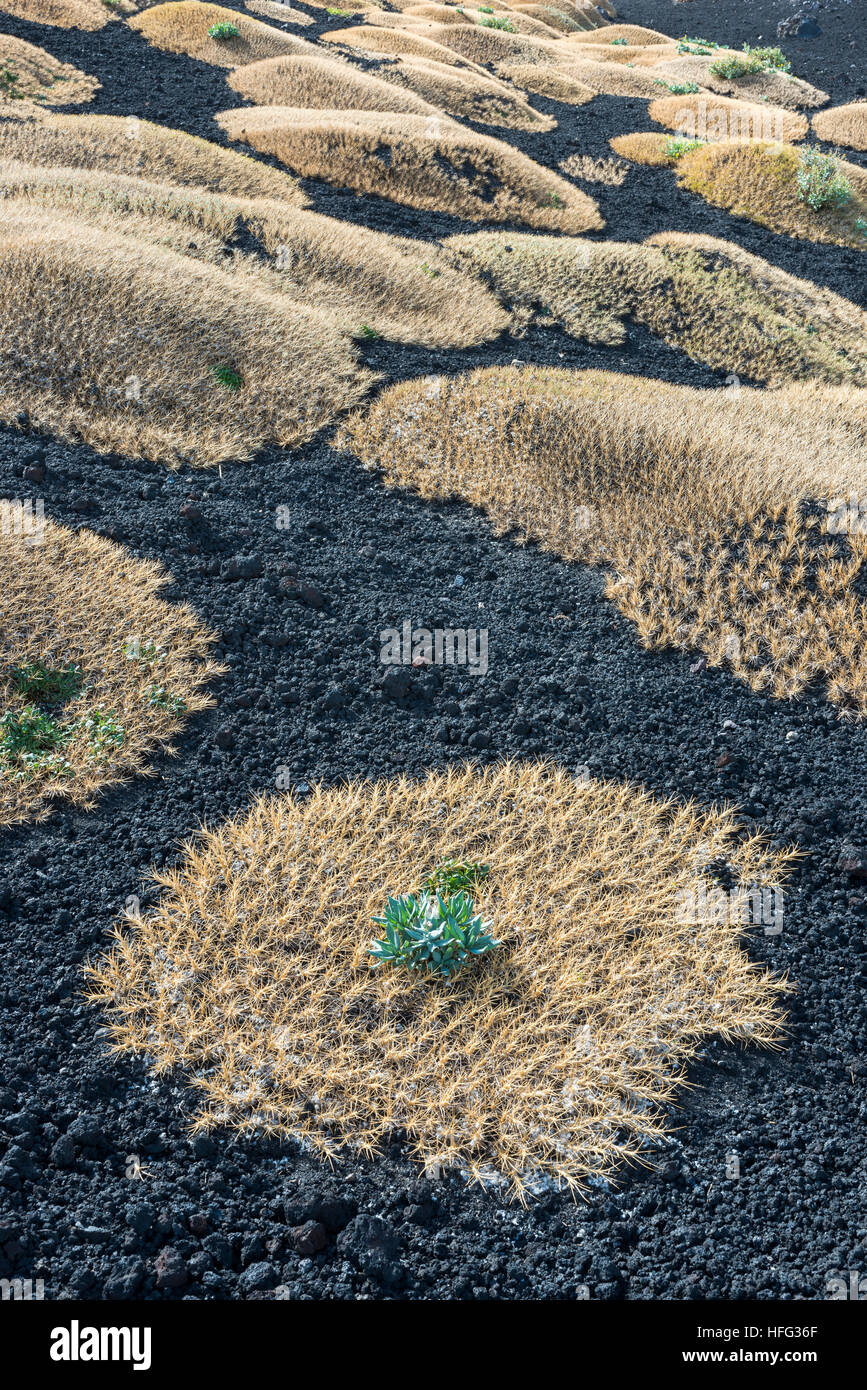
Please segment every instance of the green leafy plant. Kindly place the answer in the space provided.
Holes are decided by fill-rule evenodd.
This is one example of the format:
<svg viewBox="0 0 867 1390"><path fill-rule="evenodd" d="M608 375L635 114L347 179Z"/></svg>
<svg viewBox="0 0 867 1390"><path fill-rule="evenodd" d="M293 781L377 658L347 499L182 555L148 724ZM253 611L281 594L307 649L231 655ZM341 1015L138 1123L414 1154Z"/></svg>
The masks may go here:
<svg viewBox="0 0 867 1390"><path fill-rule="evenodd" d="M33 704L28 704L19 709L7 711L0 719L0 747L4 756L14 759L22 755L32 756L52 751L68 741L69 730L60 726L53 717Z"/></svg>
<svg viewBox="0 0 867 1390"><path fill-rule="evenodd" d="M332 16L337 17L352 17L353 12L335 7L327 7L327 13Z"/></svg>
<svg viewBox="0 0 867 1390"><path fill-rule="evenodd" d="M666 88L670 93L678 95L691 94L697 93L701 90L698 84L690 82L680 83L674 83L668 82L662 79L654 79L655 84Z"/></svg>
<svg viewBox="0 0 867 1390"><path fill-rule="evenodd" d="M438 269L430 267L427 263L423 263L420 268L422 272L431 278L438 278L441 272Z"/></svg>
<svg viewBox="0 0 867 1390"><path fill-rule="evenodd" d="M451 978L471 959L497 948L502 944L488 934L489 923L485 923L474 911L472 899L464 892L447 899L423 893L417 897L411 896L388 899L383 917L373 919L375 925L386 928L384 937L373 941L369 949L373 966L400 965L413 972L418 971Z"/></svg>
<svg viewBox="0 0 867 1390"><path fill-rule="evenodd" d="M791 63L778 47L752 47L748 44L744 44L743 49L744 53L759 61L763 69L767 71L777 71L786 74L791 73Z"/></svg>
<svg viewBox="0 0 867 1390"><path fill-rule="evenodd" d="M506 18L493 15L482 19L478 22L482 26L511 33L515 32L514 25Z"/></svg>
<svg viewBox="0 0 867 1390"><path fill-rule="evenodd" d="M665 146L665 153L668 158L678 159L690 151L701 147L705 142L698 140L672 136L667 138Z"/></svg>
<svg viewBox="0 0 867 1390"><path fill-rule="evenodd" d="M611 41L610 46L628 46L628 39L620 37Z"/></svg>
<svg viewBox="0 0 867 1390"><path fill-rule="evenodd" d="M83 681L83 674L80 667L73 663L61 668L51 668L40 662L25 664L12 669L11 678L15 693L37 703L61 703L79 694Z"/></svg>
<svg viewBox="0 0 867 1390"><path fill-rule="evenodd" d="M71 727L71 731L81 730L85 732L88 742L88 759L92 761L103 762L110 753L123 744L126 732L113 711L106 711L100 706L78 719Z"/></svg>
<svg viewBox="0 0 867 1390"><path fill-rule="evenodd" d="M854 226L855 230L859 232L862 236L867 237L867 219L859 216L855 221Z"/></svg>
<svg viewBox="0 0 867 1390"><path fill-rule="evenodd" d="M430 895L450 895L471 890L488 878L490 871L488 866L480 863L458 861L449 859L438 865L425 881L422 889Z"/></svg>
<svg viewBox="0 0 867 1390"><path fill-rule="evenodd" d="M218 40L225 40L239 36L240 32L237 26L230 22L221 22L209 27L207 31L208 35Z"/></svg>
<svg viewBox="0 0 867 1390"><path fill-rule="evenodd" d="M151 666L164 660L165 653L159 649L155 643L143 641L137 638L131 638L124 641L124 650L128 659L138 661L144 665Z"/></svg>
<svg viewBox="0 0 867 1390"><path fill-rule="evenodd" d="M814 210L819 211L829 207L841 208L850 201L852 194L851 184L839 171L839 165L836 157L822 153L816 146L807 146L800 151L797 175L798 198Z"/></svg>
<svg viewBox="0 0 867 1390"><path fill-rule="evenodd" d="M147 697L149 706L171 713L176 716L180 716L187 708L185 703L180 697L170 694L165 686L155 684L150 687Z"/></svg>
<svg viewBox="0 0 867 1390"><path fill-rule="evenodd" d="M720 58L714 61L709 67L709 72L715 76L729 80L733 80L765 70L761 61L750 55L743 58L738 57Z"/></svg>
<svg viewBox="0 0 867 1390"><path fill-rule="evenodd" d="M678 40L677 50L678 54L689 54L703 56L707 56L720 47L716 42L700 38L692 38L684 36Z"/></svg>
<svg viewBox="0 0 867 1390"><path fill-rule="evenodd" d="M219 363L211 368L212 374L217 381L228 390L235 391L239 391L243 383L241 375L232 369Z"/></svg>
<svg viewBox="0 0 867 1390"><path fill-rule="evenodd" d="M362 324L356 336L369 340L376 340L381 339L382 335L379 331L366 324Z"/></svg>

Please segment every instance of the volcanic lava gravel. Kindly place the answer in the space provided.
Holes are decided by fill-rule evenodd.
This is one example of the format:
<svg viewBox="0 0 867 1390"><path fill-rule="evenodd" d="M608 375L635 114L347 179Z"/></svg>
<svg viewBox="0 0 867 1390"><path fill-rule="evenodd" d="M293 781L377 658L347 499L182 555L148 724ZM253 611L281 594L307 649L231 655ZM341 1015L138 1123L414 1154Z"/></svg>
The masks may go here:
<svg viewBox="0 0 867 1390"><path fill-rule="evenodd" d="M188 601L217 632L228 673L213 686L218 708L191 721L175 756L156 759L155 775L109 793L87 814L60 808L44 824L4 832L0 890L0 1277L43 1279L47 1299L448 1299L825 1299L831 1277L866 1267L858 1198L864 1175L867 826L867 728L841 721L819 695L788 706L761 697L687 653L646 653L602 594L602 575L493 536L473 510L395 494L322 438L297 452L267 451L250 463L179 472L48 441L23 426L0 430L0 494L42 497L48 517L109 536L171 571L167 597ZM471 757L483 764L504 757L538 758L645 785L660 796L740 803L745 824L804 852L786 897L783 933L750 940L751 957L790 975L789 1038L779 1054L708 1044L671 1114L672 1135L649 1170L624 1171L619 1189L597 1186L585 1203L551 1195L522 1210L452 1179L423 1178L399 1140L376 1162L347 1160L331 1171L295 1150L221 1135L188 1139L190 1100L183 1076L155 1081L142 1064L108 1054L100 1012L83 1002L81 965L98 951L130 898L155 902L149 869L178 862L181 844L204 820L214 826L268 788L423 772ZM99 76L105 87L91 109L147 117L220 139L209 114L237 101L214 68L152 49L118 22L93 35L46 28L2 17L0 25ZM670 226L721 235L853 298L863 296L863 260L856 253L779 238L692 200L654 171L633 170L622 190L599 190L610 236L630 240ZM624 347L600 350L540 328L470 352L433 353L374 342L364 352L384 380L519 360L577 367L592 365L697 385L725 380L633 326ZM380 631L410 619L415 626L488 628L491 666L484 679L456 667L390 672L379 663ZM647 123L643 103L599 99L586 109L559 108L560 131L520 145L552 165L571 147L604 154L608 135ZM436 235L456 224L309 184L320 209L409 235ZM632 1L622 17L675 31L708 28L708 4L679 8ZM712 34L725 39L720 11L739 8L714 4ZM811 78L806 48L795 69Z"/></svg>

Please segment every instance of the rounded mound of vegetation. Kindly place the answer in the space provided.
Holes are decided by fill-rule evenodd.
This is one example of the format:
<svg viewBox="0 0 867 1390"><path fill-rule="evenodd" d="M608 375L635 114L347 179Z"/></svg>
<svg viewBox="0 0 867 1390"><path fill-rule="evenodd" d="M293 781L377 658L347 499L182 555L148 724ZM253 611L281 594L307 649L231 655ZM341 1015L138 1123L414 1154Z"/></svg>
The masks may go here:
<svg viewBox="0 0 867 1390"><path fill-rule="evenodd" d="M410 90L449 116L486 125L539 132L555 129L556 121L551 117L535 111L524 98L505 83L491 77L484 77L471 70L424 59L406 58L384 60L377 70L377 76L385 81Z"/></svg>
<svg viewBox="0 0 867 1390"><path fill-rule="evenodd" d="M582 36L581 42L601 46L608 46L614 43L642 47L673 44L672 38L659 31L641 26L629 24L613 24L602 26L592 33L588 33Z"/></svg>
<svg viewBox="0 0 867 1390"><path fill-rule="evenodd" d="M103 789L145 769L156 750L169 748L190 714L214 704L204 693L205 683L220 670L206 659L213 638L188 607L165 603L158 593L169 577L158 566L137 560L124 549L85 530L74 532L52 523L22 503L0 500L0 613L0 708L0 825L44 819L59 799L88 806Z"/></svg>
<svg viewBox="0 0 867 1390"><path fill-rule="evenodd" d="M255 280L259 287L321 312L355 337L365 328L381 337L433 347L467 347L496 337L508 324L510 317L470 269L460 270L439 246L358 227L275 201L245 199L92 171L40 168L9 161L0 171L0 197L86 221L91 226L173 250L183 256L208 263L229 277L239 272L243 285Z"/></svg>
<svg viewBox="0 0 867 1390"><path fill-rule="evenodd" d="M813 129L818 138L833 144L858 151L867 151L867 100L832 108L814 115L812 121Z"/></svg>
<svg viewBox="0 0 867 1390"><path fill-rule="evenodd" d="M96 239L87 223L36 210L26 214L10 199L0 210L0 321L4 346L0 358L0 419L14 423L24 410L32 426L69 441L82 440L96 449L177 464L210 465L226 459L247 459L269 442L290 448L304 441L362 395L370 375L360 370L350 342L325 315L255 283L134 238L106 232Z"/></svg>
<svg viewBox="0 0 867 1390"><path fill-rule="evenodd" d="M446 244L483 272L506 302L536 314L543 321L560 323L570 334L596 343L617 344L626 340L626 320L637 321L699 361L759 382L775 385L802 378L867 387L867 315L861 308L826 289L790 275L733 244L713 238L680 233L660 233L644 244L604 242L500 232L478 232L450 238Z"/></svg>
<svg viewBox="0 0 867 1390"><path fill-rule="evenodd" d="M647 98L657 98L661 91L651 71L598 61L567 53L557 62L555 71L584 85L596 94L601 95Z"/></svg>
<svg viewBox="0 0 867 1390"><path fill-rule="evenodd" d="M498 69L500 76L509 79L527 92L571 105L583 105L592 100L597 93L594 89L561 70L541 65L520 63L500 64Z"/></svg>
<svg viewBox="0 0 867 1390"><path fill-rule="evenodd" d="M298 207L308 204L296 181L285 173L237 152L188 134L132 117L45 115L38 121L0 120L0 158L51 168L96 170L111 174L129 175L184 187L190 186L243 197L278 199Z"/></svg>
<svg viewBox="0 0 867 1390"><path fill-rule="evenodd" d="M427 381L404 382L379 396L367 414L351 418L338 440L367 466L381 471L387 485L412 488L426 498L461 498L486 512L498 534L511 530L566 558L608 567L607 595L633 623L642 646L701 650L710 665L726 666L752 687L780 698L796 698L814 683L824 685L831 702L860 715L867 712L867 661L863 641L867 607L861 595L867 547L867 523L847 499L867 495L867 415L864 390L801 383L775 391L742 389L734 377L728 388L699 390L636 377L526 367L485 369L460 377L441 378L436 393Z"/></svg>
<svg viewBox="0 0 867 1390"><path fill-rule="evenodd" d="M91 1000L104 1006L117 1050L145 1053L159 1072L181 1066L197 1089L199 1130L225 1125L300 1141L326 1159L348 1152L374 1155L400 1128L423 1164L459 1168L470 1180L507 1184L516 1196L553 1186L581 1189L589 1178L614 1175L622 1162L646 1157L663 1133L663 1107L676 1092L685 1063L711 1035L772 1046L781 1037L780 981L751 963L742 947L737 915L704 910L715 861L726 861L738 907L748 908L750 891L773 891L786 872L786 857L765 851L755 836L742 838L731 812L672 806L624 784L581 780L541 764L505 764L494 769L433 772L426 778L318 789L304 799L267 797L190 848L181 869L158 879L166 891L154 911L127 917L111 951L89 970ZM370 949L386 906L396 919L399 895L418 893L441 862L457 858L488 871L471 883L472 906L497 942L449 976L377 962Z"/></svg>
<svg viewBox="0 0 867 1390"><path fill-rule="evenodd" d="M676 160L675 172L680 185L711 203L785 235L867 250L867 172L844 161L787 146L733 142L713 142L686 151Z"/></svg>
<svg viewBox="0 0 867 1390"><path fill-rule="evenodd" d="M24 101L35 102L45 106L81 104L90 101L100 85L96 79L85 74L72 65L61 62L43 49L15 37L0 33L0 103Z"/></svg>
<svg viewBox="0 0 867 1390"><path fill-rule="evenodd" d="M436 42L422 34L369 24L331 31L322 35L323 41L363 52L422 58L449 65L468 66L482 76L488 76L483 68L463 58L445 43Z"/></svg>
<svg viewBox="0 0 867 1390"><path fill-rule="evenodd" d="M77 29L85 31L97 31L113 20L118 19L134 11L136 5L130 0L116 0L115 4L109 5L103 0L4 0L2 8L7 13L34 23L66 29Z"/></svg>
<svg viewBox="0 0 867 1390"><path fill-rule="evenodd" d="M829 100L827 93L785 71L750 60L748 55L729 50L719 50L710 55L679 55L666 52L659 65L660 75L665 74L673 83L684 84L692 83L715 92L748 101L767 102L793 111L821 106Z"/></svg>
<svg viewBox="0 0 867 1390"><path fill-rule="evenodd" d="M310 43L232 9L196 0L171 0L141 12L129 21L130 26L157 48L174 53L182 53L201 61L228 68L285 54L316 51Z"/></svg>
<svg viewBox="0 0 867 1390"><path fill-rule="evenodd" d="M339 61L327 57L283 56L244 66L231 73L228 79L229 86L253 103L264 106L283 106L313 109L349 109L427 115L436 114L436 107L408 91L404 91Z"/></svg>
<svg viewBox="0 0 867 1390"><path fill-rule="evenodd" d="M549 230L580 231L603 226L596 203L567 182L503 142L469 131L444 117L390 116L374 112L312 111L274 106L223 111L216 119L230 137L276 157L296 173L411 206L477 221L515 221Z"/></svg>
<svg viewBox="0 0 867 1390"><path fill-rule="evenodd" d="M808 120L803 116L772 105L711 95L706 93L662 96L650 104L648 113L651 119L688 139L735 141L794 142L802 139L808 132Z"/></svg>

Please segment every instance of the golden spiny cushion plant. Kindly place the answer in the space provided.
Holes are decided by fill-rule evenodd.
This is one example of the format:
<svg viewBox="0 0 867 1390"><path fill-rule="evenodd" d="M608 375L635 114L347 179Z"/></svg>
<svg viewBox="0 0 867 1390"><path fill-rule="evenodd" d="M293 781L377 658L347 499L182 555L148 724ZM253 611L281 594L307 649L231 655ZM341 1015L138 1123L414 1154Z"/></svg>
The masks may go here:
<svg viewBox="0 0 867 1390"><path fill-rule="evenodd" d="M352 67L347 63L325 56L286 56L254 63L237 69L228 76L228 85L254 104L317 109L350 109L428 115L436 115L437 108L411 92L395 88L373 76Z"/></svg>
<svg viewBox="0 0 867 1390"><path fill-rule="evenodd" d="M205 683L222 669L207 660L208 646L215 640L188 606L165 603L158 592L170 577L156 565L135 559L128 551L84 529L74 532L37 517L31 505L29 517L15 514L21 503L0 500L0 712L0 825L44 819L58 799L89 806L101 790L146 770L156 750L170 748L189 715L214 704L204 692Z"/></svg>
<svg viewBox="0 0 867 1390"><path fill-rule="evenodd" d="M292 177L245 155L191 135L135 118L42 114L38 120L3 119L3 112L0 116L0 160L18 160L32 165L95 170L126 175L246 197L278 199L294 206L307 206L308 200Z"/></svg>
<svg viewBox="0 0 867 1390"><path fill-rule="evenodd" d="M450 238L446 243L485 274L506 302L535 314L543 321L560 323L571 334L597 343L616 344L625 341L627 319L636 320L693 358L753 380L774 385L801 378L867 386L867 315L861 308L826 289L797 278L729 242L679 232L658 234L642 245L482 231Z"/></svg>
<svg viewBox="0 0 867 1390"><path fill-rule="evenodd" d="M616 41L620 42L625 40L626 45L641 46L672 45L672 38L659 31L636 25L626 24L613 24L599 27L596 31L582 36L581 42L601 46L609 46Z"/></svg>
<svg viewBox="0 0 867 1390"><path fill-rule="evenodd" d="M817 113L812 118L813 130L818 137L835 145L859 151L867 151L867 101L858 101Z"/></svg>
<svg viewBox="0 0 867 1390"><path fill-rule="evenodd" d="M296 1140L328 1160L347 1152L374 1155L401 1129L421 1163L459 1168L470 1180L508 1183L518 1199L548 1184L580 1191L590 1177L613 1177L624 1160L646 1161L665 1131L662 1109L675 1094L686 1062L709 1037L774 1046L782 1037L781 980L751 964L740 942L751 890L775 888L787 870L786 859L740 833L731 811L665 804L629 785L581 780L542 764L507 764L483 771L467 768L431 772L424 781L356 782L304 798L268 797L187 849L181 868L157 875L164 894L155 910L126 918L112 949L89 969L90 999L105 1009L116 1051L143 1053L158 1073L183 1068L198 1096L196 1130L226 1126ZM474 905L502 944L447 981L371 964L369 946L386 899L417 887L438 862L453 855L489 864L490 873L473 891ZM724 861L735 885L732 912L690 910L713 890L712 865Z"/></svg>
<svg viewBox="0 0 867 1390"><path fill-rule="evenodd" d="M375 75L386 82L408 89L450 116L486 125L538 132L548 131L557 127L554 118L535 111L523 96L506 83L490 76L481 76L474 71L424 59L407 57L383 60ZM593 94L587 92L585 99L589 100Z"/></svg>
<svg viewBox="0 0 867 1390"><path fill-rule="evenodd" d="M673 156L671 142L649 134L615 137L610 143L615 152L636 162L673 166L679 184L712 204L778 232L797 238L867 250L867 171L840 159L837 163L839 175L849 184L850 195L844 204L814 209L799 197L798 176L801 152L795 147L763 143L712 141Z"/></svg>
<svg viewBox="0 0 867 1390"><path fill-rule="evenodd" d="M172 0L133 17L128 23L157 48L186 55L214 65L229 68L283 54L309 52L315 47L309 42L232 9L195 0ZM222 28L226 31L224 36L211 32ZM237 33L227 32L232 27Z"/></svg>
<svg viewBox="0 0 867 1390"><path fill-rule="evenodd" d="M764 101L792 110L819 107L829 100L828 94L805 81L785 72L774 70L763 70L733 79L722 77L713 71L713 66L722 59L743 59L744 54L729 50L718 50L711 56L694 56L666 53L659 64L659 73L678 83L695 83L712 91L740 99L758 102Z"/></svg>
<svg viewBox="0 0 867 1390"><path fill-rule="evenodd" d="M312 306L353 335L365 324L384 337L434 347L466 347L494 338L509 324L509 316L470 268L456 269L453 257L436 245L376 232L273 201L239 199L196 188L183 189L124 176L90 171L33 167L10 161L0 164L0 197L86 221L88 225L171 249L181 255L209 263L229 277L239 270L244 285L253 279L268 292L276 291L305 308ZM258 244L262 253L241 250L237 242Z"/></svg>
<svg viewBox="0 0 867 1390"><path fill-rule="evenodd" d="M73 65L61 62L43 49L15 37L0 34L0 103L16 102L22 99L40 103L47 106L83 103L90 101L100 85L96 79L80 71Z"/></svg>
<svg viewBox="0 0 867 1390"><path fill-rule="evenodd" d="M777 391L739 388L700 390L604 372L571 372L529 367L483 369L465 376L402 383L379 396L368 412L351 418L337 440L392 486L411 488L427 498L461 498L486 512L497 534L511 530L564 558L608 567L606 593L634 626L641 645L703 651L710 665L728 665L750 688L793 699L815 681L845 712L867 713L867 659L863 639L867 609L858 589L867 552L867 516L845 499L867 498L867 391L800 383Z"/></svg>
<svg viewBox="0 0 867 1390"><path fill-rule="evenodd" d="M688 138L697 138L708 141L717 140L785 141L790 142L801 140L808 132L808 122L804 116L769 104L732 99L705 93L663 96L650 104L648 114L653 121Z"/></svg>
<svg viewBox="0 0 867 1390"><path fill-rule="evenodd" d="M553 71L581 83L598 95L621 96L644 98L655 98L659 96L660 90L650 70L625 67L615 63L602 62L565 52ZM504 66L498 69L503 76L509 70Z"/></svg>
<svg viewBox="0 0 867 1390"><path fill-rule="evenodd" d="M351 343L326 316L252 280L106 230L96 239L87 224L5 200L0 215L0 419L12 423L23 409L34 426L65 440L82 439L97 450L197 466L250 457L268 442L290 448L303 442L361 397L371 376L359 367Z"/></svg>
<svg viewBox="0 0 867 1390"><path fill-rule="evenodd" d="M279 107L253 107L222 112L215 118L230 138L244 142L261 152L274 155L296 173L407 205L477 221L515 221L549 230L578 231L603 227L596 203L569 183L501 141L469 131L444 116L391 115L361 111L311 111Z"/></svg>
<svg viewBox="0 0 867 1390"><path fill-rule="evenodd" d="M533 64L509 63L498 66L499 75L510 80L526 91L571 105L583 105L592 100L597 93L594 89L560 69Z"/></svg>
<svg viewBox="0 0 867 1390"><path fill-rule="evenodd" d="M94 31L102 28L110 21L131 13L135 10L135 4L128 0L117 0L117 5L109 6L102 0L3 0L2 9L7 13L39 24L68 29L74 28L86 31Z"/></svg>
<svg viewBox="0 0 867 1390"><path fill-rule="evenodd" d="M308 27L313 23L313 19L289 0L246 0L245 8L255 15L276 20L282 23L289 23L296 27ZM350 9L353 5L346 3L345 8Z"/></svg>
<svg viewBox="0 0 867 1390"><path fill-rule="evenodd" d="M465 59L481 66L496 66L500 63L526 61L555 65L561 56L568 57L568 51L561 40L556 38L546 39L475 26L458 27L435 25L425 31L430 39L449 48Z"/></svg>
<svg viewBox="0 0 867 1390"><path fill-rule="evenodd" d="M488 76L483 68L463 58L455 51L443 43L433 41L423 35L366 23L358 26L328 32L321 35L324 42L343 46L357 51L424 58L441 63L458 66L466 66L483 76Z"/></svg>
<svg viewBox="0 0 867 1390"><path fill-rule="evenodd" d="M585 32L591 27L586 20L586 12L571 11L567 6L521 3L510 7L519 12L533 17L545 23L548 27L561 34L570 34L578 32Z"/></svg>

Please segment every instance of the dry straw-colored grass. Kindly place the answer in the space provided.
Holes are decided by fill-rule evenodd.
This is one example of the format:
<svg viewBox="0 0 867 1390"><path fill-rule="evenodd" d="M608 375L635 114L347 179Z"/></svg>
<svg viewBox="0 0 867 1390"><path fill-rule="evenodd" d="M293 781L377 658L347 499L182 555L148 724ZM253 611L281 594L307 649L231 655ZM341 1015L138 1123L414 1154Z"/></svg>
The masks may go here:
<svg viewBox="0 0 867 1390"><path fill-rule="evenodd" d="M455 269L452 257L437 246L361 228L274 201L241 199L99 172L39 168L8 162L0 164L0 197L85 221L89 228L115 232L209 263L229 277L239 270L242 285L253 279L267 292L277 292L325 314L347 332L357 335L364 324L386 338L433 347L468 347L497 336L509 323L509 316L473 273ZM261 247L262 255L240 249L252 242Z"/></svg>
<svg viewBox="0 0 867 1390"><path fill-rule="evenodd" d="M814 210L798 198L797 175L799 157L797 149L774 144L733 142L713 142L685 154L676 161L675 172L680 186L698 194L710 203L747 218L774 231L795 237L867 250L867 238L855 223L867 218L867 172L843 160L839 160L839 171L850 183L852 196L844 206Z"/></svg>
<svg viewBox="0 0 867 1390"><path fill-rule="evenodd" d="M548 39L477 26L455 27L433 25L425 32L431 40L447 47L464 59L482 67L497 67L500 63L525 61L555 65L561 56L568 56L568 51L557 37Z"/></svg>
<svg viewBox="0 0 867 1390"><path fill-rule="evenodd" d="M61 62L43 49L17 38L0 33L0 104L24 100L48 106L78 104L89 102L101 85L96 79L82 72L73 65Z"/></svg>
<svg viewBox="0 0 867 1390"><path fill-rule="evenodd" d="M602 158L597 159L587 155L573 154L560 163L559 168L568 176L592 183L598 183L613 187L623 186L629 172L629 165L620 159Z"/></svg>
<svg viewBox="0 0 867 1390"><path fill-rule="evenodd" d="M813 129L818 137L835 145L859 151L867 151L867 101L859 101L817 113L812 118Z"/></svg>
<svg viewBox="0 0 867 1390"><path fill-rule="evenodd" d="M588 19L588 11L576 10L564 5L550 4L518 3L509 8L515 11L531 16L541 21L559 34L569 34L587 31L595 27ZM597 22L602 23L601 18L597 15Z"/></svg>
<svg viewBox="0 0 867 1390"><path fill-rule="evenodd" d="M278 107L257 107L223 112L216 118L230 138L243 141L263 153L273 154L296 173L418 208L447 213L473 221L516 221L539 228L574 232L604 226L595 203L575 187L499 140L469 131L445 117L395 116L372 112L310 111Z"/></svg>
<svg viewBox="0 0 867 1390"><path fill-rule="evenodd" d="M829 100L828 94L809 83L792 75L775 70L759 72L734 79L721 78L711 71L711 66L721 58L727 57L742 58L744 54L733 51L719 51L710 56L679 55L667 51L659 65L659 72L680 83L692 82L721 94L749 101L764 101L792 110L819 107Z"/></svg>
<svg viewBox="0 0 867 1390"><path fill-rule="evenodd" d="M308 52L316 46L293 35L232 9L195 0L172 0L131 18L129 24L154 46L165 51L180 53L217 66L231 68L284 54ZM222 23L232 23L239 31L238 36L221 39L211 36L207 30Z"/></svg>
<svg viewBox="0 0 867 1390"><path fill-rule="evenodd" d="M482 76L488 76L484 68L463 58L446 44L433 41L423 35L392 28L380 27L371 22L361 25L327 32L322 35L323 41L367 53L414 57L454 66L467 66Z"/></svg>
<svg viewBox="0 0 867 1390"><path fill-rule="evenodd" d="M572 36L566 50L573 57L633 67L654 67L677 55L677 45L673 43L669 46L656 45L652 46L623 45L607 46L597 43L588 43L585 36Z"/></svg>
<svg viewBox="0 0 867 1390"><path fill-rule="evenodd" d="M799 163L799 149L776 142L711 141L677 156L670 151L670 137L646 131L612 138L609 143L616 154L642 165L673 168L680 185L711 203L775 231L793 237L867 250L867 237L859 223L867 222L867 172L839 158L838 171L850 184L851 196L844 205L813 209L799 197L797 178Z"/></svg>
<svg viewBox="0 0 867 1390"><path fill-rule="evenodd" d="M425 115L435 115L438 108L412 93L390 85L341 61L325 56L286 56L266 60L236 69L227 79L230 87L255 104L315 109L364 110Z"/></svg>
<svg viewBox="0 0 867 1390"><path fill-rule="evenodd" d="M384 59L376 74L382 80L410 90L451 117L497 127L544 132L557 127L554 118L535 111L524 98L506 83L489 76L482 76L471 70L417 58Z"/></svg>
<svg viewBox="0 0 867 1390"><path fill-rule="evenodd" d="M164 892L155 910L128 918L115 933L114 947L88 970L90 1000L105 1008L115 1051L143 1053L159 1074L180 1067L196 1090L198 1131L225 1125L296 1141L328 1160L351 1152L373 1155L402 1129L421 1163L460 1169L471 1181L507 1183L519 1200L548 1185L581 1190L589 1177L614 1177L623 1161L649 1162L664 1132L663 1106L676 1094L686 1064L706 1038L779 1046L783 981L751 963L741 945L743 927L687 906L714 888L712 864L725 859L738 886L733 896L747 918L751 890L783 880L788 860L740 833L732 811L666 804L626 784L576 780L563 770L533 763L432 772L426 778L316 789L306 799L263 797L247 812L187 847L182 867L156 876ZM387 895L410 891L445 857L455 855L491 866L475 902L504 945L448 982L370 966L367 948Z"/></svg>
<svg viewBox="0 0 867 1390"><path fill-rule="evenodd" d="M308 201L293 178L252 158L191 135L132 117L51 115L46 113L39 121L0 118L0 159L21 161L35 166L85 169L125 175L245 197L278 199L289 205L306 206Z"/></svg>
<svg viewBox="0 0 867 1390"><path fill-rule="evenodd" d="M446 245L465 257L490 280L505 301L546 321L559 323L572 335L606 345L625 341L625 321L636 320L695 359L755 381L776 385L802 378L867 387L867 314L859 307L824 288L795 277L730 243L705 236L680 233L657 234L644 244L601 242L500 232L480 232L450 238Z"/></svg>
<svg viewBox="0 0 867 1390"><path fill-rule="evenodd" d="M600 62L581 56L574 56L567 51L557 64L556 72L582 84L595 94L653 99L659 97L660 89L650 70L629 68L615 63Z"/></svg>
<svg viewBox="0 0 867 1390"><path fill-rule="evenodd" d="M127 0L119 0L117 7L109 7L101 0L3 0L2 8L7 14L39 24L62 28L89 31L99 30L110 21L124 17L135 9L135 5Z"/></svg>
<svg viewBox="0 0 867 1390"><path fill-rule="evenodd" d="M285 23L291 24L296 27L309 27L314 20L290 0L246 0L245 8L255 15ZM352 6L348 4L344 7L348 9Z"/></svg>
<svg viewBox="0 0 867 1390"><path fill-rule="evenodd" d="M500 64L498 71L501 76L514 82L525 91L570 105L581 106L592 100L597 93L594 89L560 70L540 65L519 63L513 64Z"/></svg>
<svg viewBox="0 0 867 1390"><path fill-rule="evenodd" d="M610 46L617 40L626 40L627 45L643 47L661 45L669 46L673 43L671 37L659 31L637 25L616 23L598 28L594 33L588 33L582 37L581 42L601 46Z"/></svg>
<svg viewBox="0 0 867 1390"><path fill-rule="evenodd" d="M157 750L170 748L190 713L212 706L204 684L221 669L206 659L213 638L189 607L165 602L158 593L170 577L156 565L135 559L128 551L83 529L76 533L44 519L38 530L6 524L0 530L0 702L5 722L26 719L35 697L20 689L14 675L39 664L53 671L79 667L79 687L64 704L36 704L51 720L64 741L29 762L6 747L6 722L0 747L0 826L44 819L59 799L88 806L103 789L145 771ZM15 521L4 502L4 521Z"/></svg>
<svg viewBox="0 0 867 1390"><path fill-rule="evenodd" d="M327 316L245 278L106 230L96 239L86 223L47 212L27 211L10 199L0 209L0 419L9 422L26 410L33 425L67 441L82 440L98 450L197 466L250 457L268 442L290 448L303 442L362 396L370 377L359 368L352 345ZM219 379L221 371L237 375L234 386Z"/></svg>
<svg viewBox="0 0 867 1390"><path fill-rule="evenodd" d="M607 566L606 594L631 622L642 646L701 650L711 666L727 666L753 689L788 700L821 683L829 700L848 713L867 713L867 657L863 640L867 607L857 588L867 557L867 530L854 507L854 525L838 525L840 497L867 496L867 392L803 382L777 391L740 388L701 390L602 372L575 372L528 368L490 368L455 378L401 383L379 396L367 414L351 417L338 440L393 487L411 488L427 498L461 498L486 512L497 534L511 530L568 559ZM835 513L833 527L826 513L803 507L815 498Z"/></svg>
<svg viewBox="0 0 867 1390"><path fill-rule="evenodd" d="M650 103L648 114L655 122L686 137L712 141L719 140L784 141L789 143L803 139L808 130L808 121L803 115L765 104L700 93L696 94L664 96Z"/></svg>

